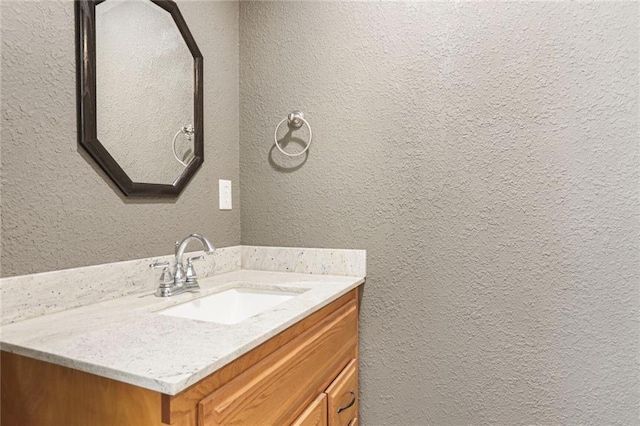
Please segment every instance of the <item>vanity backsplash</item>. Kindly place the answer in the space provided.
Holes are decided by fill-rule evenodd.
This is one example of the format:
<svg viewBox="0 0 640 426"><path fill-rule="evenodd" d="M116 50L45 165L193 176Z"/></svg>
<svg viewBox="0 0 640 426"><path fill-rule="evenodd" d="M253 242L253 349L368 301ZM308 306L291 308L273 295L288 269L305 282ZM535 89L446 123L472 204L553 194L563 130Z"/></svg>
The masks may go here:
<svg viewBox="0 0 640 426"><path fill-rule="evenodd" d="M158 287L159 271L150 269L149 265L154 262L171 261L175 255L169 255L33 274L0 279L1 310L0 324L6 324L137 293L152 292ZM204 277L226 273L241 269L302 273L324 275L366 276L366 250L358 250L293 248L251 246L234 246L216 249L215 253L197 264L198 275Z"/></svg>

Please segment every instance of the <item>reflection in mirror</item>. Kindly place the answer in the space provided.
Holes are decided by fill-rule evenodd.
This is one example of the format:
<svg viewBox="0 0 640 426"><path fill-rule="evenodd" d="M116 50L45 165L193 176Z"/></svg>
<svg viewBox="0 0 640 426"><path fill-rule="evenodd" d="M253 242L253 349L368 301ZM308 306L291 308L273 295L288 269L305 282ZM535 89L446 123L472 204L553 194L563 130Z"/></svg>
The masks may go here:
<svg viewBox="0 0 640 426"><path fill-rule="evenodd" d="M96 89L97 137L133 182L172 184L183 172L186 166L193 157L194 89L193 71L194 59L170 13L157 5L147 0L108 0L95 5L96 55Z"/></svg>
<svg viewBox="0 0 640 426"><path fill-rule="evenodd" d="M204 162L203 123L203 60L202 55L176 3L170 0L75 0L76 16L78 89L78 143L124 194L130 197L178 197Z"/></svg>
<svg viewBox="0 0 640 426"><path fill-rule="evenodd" d="M194 127L190 125L182 127L175 135L173 139L172 146L173 154L176 160L184 166L187 167L188 165L194 157L194 153L192 148L191 143L183 144L183 146L177 145L178 136L183 135L189 143L193 138L194 132ZM180 155L177 153L183 153Z"/></svg>

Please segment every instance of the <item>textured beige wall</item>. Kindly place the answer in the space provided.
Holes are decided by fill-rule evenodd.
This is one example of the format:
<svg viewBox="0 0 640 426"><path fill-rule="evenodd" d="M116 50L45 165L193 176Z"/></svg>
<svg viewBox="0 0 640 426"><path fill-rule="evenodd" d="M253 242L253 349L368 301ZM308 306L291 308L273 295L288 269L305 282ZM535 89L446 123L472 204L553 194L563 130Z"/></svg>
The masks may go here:
<svg viewBox="0 0 640 426"><path fill-rule="evenodd" d="M364 425L559 424L639 424L640 222L639 181L639 2L604 2L354 3L240 2L240 100L242 239L243 244L363 248L368 250L368 276L361 315L361 418ZM304 111L313 127L315 141L304 165L270 152L274 125L295 107Z"/></svg>
<svg viewBox="0 0 640 426"><path fill-rule="evenodd" d="M222 178L238 181L238 4L234 2L206 2L178 1L182 12L204 56L205 163L180 197L173 201L136 201L125 199L77 145L76 116L74 10L72 1L3 1L1 5L2 69L1 107L2 111L2 194L2 241L1 274L7 276L172 253L173 241L195 231L204 233L218 246L238 245L240 232L238 198L233 211L218 211L217 206L217 179Z"/></svg>

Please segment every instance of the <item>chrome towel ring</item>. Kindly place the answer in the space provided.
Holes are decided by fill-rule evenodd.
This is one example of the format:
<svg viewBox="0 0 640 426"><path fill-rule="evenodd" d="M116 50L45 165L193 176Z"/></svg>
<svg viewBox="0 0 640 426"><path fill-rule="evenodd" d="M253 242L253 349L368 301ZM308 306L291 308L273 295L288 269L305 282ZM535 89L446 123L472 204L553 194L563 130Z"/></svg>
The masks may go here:
<svg viewBox="0 0 640 426"><path fill-rule="evenodd" d="M274 138L275 144L279 151L285 155L290 157L294 157L299 156L307 152L310 146L312 139L312 132L311 128L309 124L305 118L303 113L299 111L292 111L289 115L279 122L275 129L274 134ZM277 134L279 127L288 119L288 127L298 129L305 123L309 130L309 140L306 145L304 149L300 152L295 154L290 154L283 150L279 143L277 139Z"/></svg>
<svg viewBox="0 0 640 426"><path fill-rule="evenodd" d="M181 128L175 135L173 139L172 146L173 154L176 160L184 166L187 167L189 163L186 163L179 158L176 152L176 143L177 137L181 134L185 134L187 139L187 140L191 141L194 133L194 129L192 125L188 125Z"/></svg>

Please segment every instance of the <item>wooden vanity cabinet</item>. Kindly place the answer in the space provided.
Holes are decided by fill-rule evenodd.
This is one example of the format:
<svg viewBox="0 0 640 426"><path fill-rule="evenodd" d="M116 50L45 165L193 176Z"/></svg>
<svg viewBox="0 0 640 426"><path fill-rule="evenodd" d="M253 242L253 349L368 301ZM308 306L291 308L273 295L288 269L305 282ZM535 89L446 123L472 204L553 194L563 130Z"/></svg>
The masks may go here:
<svg viewBox="0 0 640 426"><path fill-rule="evenodd" d="M354 290L292 326L175 396L165 395L128 384L13 354L2 352L2 425L115 425L164 425L187 426L249 425L330 425L357 425L358 289Z"/></svg>
<svg viewBox="0 0 640 426"><path fill-rule="evenodd" d="M347 425L352 426L357 423L358 407L358 385L357 360L353 359L334 381L326 391L328 408L328 426Z"/></svg>
<svg viewBox="0 0 640 426"><path fill-rule="evenodd" d="M356 426L358 423L357 417L358 411L358 391L357 360L353 359L347 366L324 392L310 404L300 417L293 422L292 426Z"/></svg>
<svg viewBox="0 0 640 426"><path fill-rule="evenodd" d="M327 397L325 393L320 394L291 425L293 426L328 426Z"/></svg>

